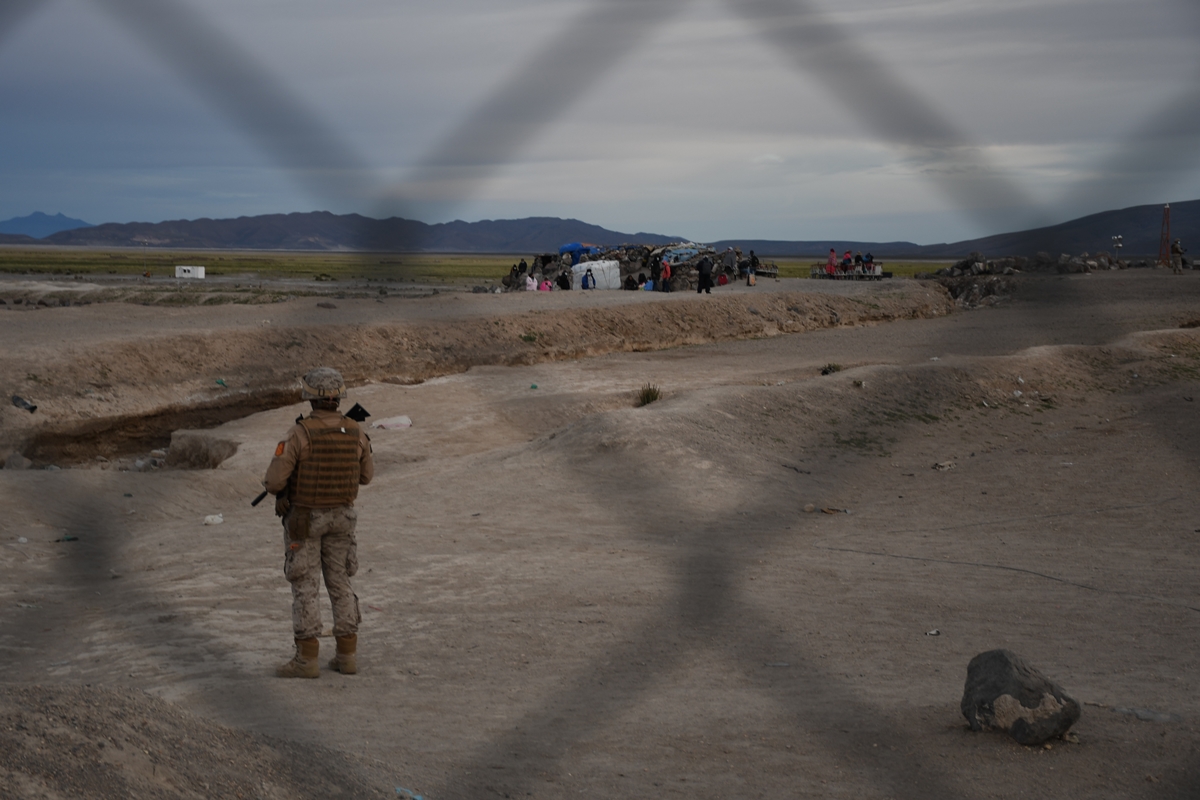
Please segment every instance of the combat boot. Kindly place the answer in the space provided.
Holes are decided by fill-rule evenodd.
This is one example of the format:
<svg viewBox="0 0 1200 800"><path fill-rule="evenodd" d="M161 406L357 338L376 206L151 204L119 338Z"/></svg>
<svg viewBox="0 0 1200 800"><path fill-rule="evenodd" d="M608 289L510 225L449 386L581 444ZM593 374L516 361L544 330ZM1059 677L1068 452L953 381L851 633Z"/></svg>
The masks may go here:
<svg viewBox="0 0 1200 800"><path fill-rule="evenodd" d="M284 678L319 678L319 640L314 637L305 639L295 639L296 651L292 659L276 669L276 676Z"/></svg>
<svg viewBox="0 0 1200 800"><path fill-rule="evenodd" d="M330 669L345 674L356 674L357 670L356 663L356 634L336 637L336 655L330 661L328 665Z"/></svg>

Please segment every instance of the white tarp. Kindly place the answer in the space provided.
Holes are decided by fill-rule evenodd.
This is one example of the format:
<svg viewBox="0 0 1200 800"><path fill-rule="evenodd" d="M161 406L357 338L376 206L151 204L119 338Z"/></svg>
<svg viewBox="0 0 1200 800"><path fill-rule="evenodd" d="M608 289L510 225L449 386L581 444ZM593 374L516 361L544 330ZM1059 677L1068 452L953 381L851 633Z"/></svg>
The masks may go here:
<svg viewBox="0 0 1200 800"><path fill-rule="evenodd" d="M613 260L609 261L598 261L582 262L572 267L572 290L581 290L581 278L590 269L595 277L597 289L621 289L620 266L618 261Z"/></svg>

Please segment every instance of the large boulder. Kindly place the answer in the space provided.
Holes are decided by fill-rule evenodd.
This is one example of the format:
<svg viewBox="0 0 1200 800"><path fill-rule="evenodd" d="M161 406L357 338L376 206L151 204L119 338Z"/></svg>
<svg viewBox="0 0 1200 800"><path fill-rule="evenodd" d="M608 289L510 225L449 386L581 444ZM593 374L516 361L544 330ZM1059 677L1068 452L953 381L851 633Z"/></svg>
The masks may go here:
<svg viewBox="0 0 1200 800"><path fill-rule="evenodd" d="M201 430L177 430L172 433L170 446L167 452L166 462L168 466L179 468L206 469L214 469L237 452L239 443L222 438L209 431Z"/></svg>
<svg viewBox="0 0 1200 800"><path fill-rule="evenodd" d="M3 465L3 469L14 470L23 470L32 468L32 461L19 452L11 452L5 459Z"/></svg>
<svg viewBox="0 0 1200 800"><path fill-rule="evenodd" d="M974 732L987 728L1003 730L1022 745L1035 745L1063 734L1080 718L1081 706L1057 684L1051 681L1017 654L1005 649L998 649L979 654L970 661L960 709Z"/></svg>

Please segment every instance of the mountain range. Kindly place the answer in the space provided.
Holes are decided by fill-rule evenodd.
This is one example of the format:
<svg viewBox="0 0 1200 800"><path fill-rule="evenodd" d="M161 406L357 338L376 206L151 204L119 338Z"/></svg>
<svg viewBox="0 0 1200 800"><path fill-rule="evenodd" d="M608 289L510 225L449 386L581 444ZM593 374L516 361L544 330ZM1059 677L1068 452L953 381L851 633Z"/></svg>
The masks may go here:
<svg viewBox="0 0 1200 800"><path fill-rule="evenodd" d="M576 220L551 217L429 224L395 217L379 220L355 214L339 215L323 211L221 219L176 220L157 223L109 223L93 226L58 215L53 217L37 213L13 222L30 221L30 227L8 233L0 226L0 244L102 247L136 247L145 245L167 248L210 249L496 253L530 254L555 251L563 243L582 242L603 245L634 243L657 245L683 241L685 237L648 233L622 233ZM1157 254L1163 213L1161 205L1144 205L1094 214L1052 226L950 243L920 245L905 241L879 242L844 240L779 240L733 239L710 242L720 250L731 245L766 256L823 256L831 249L870 252L881 258L959 258L975 250L990 256L1095 252L1112 249L1112 235L1123 235L1125 257ZM1200 239L1200 199L1172 204L1172 235L1183 239L1185 246ZM28 231L48 220L55 224L80 223L80 227L52 232L36 239Z"/></svg>
<svg viewBox="0 0 1200 800"><path fill-rule="evenodd" d="M60 212L52 216L36 210L28 216L12 218L0 222L0 234L30 237L34 239L39 239L61 231L90 227L90 223L77 219L67 217Z"/></svg>
<svg viewBox="0 0 1200 800"><path fill-rule="evenodd" d="M730 244L765 255L823 255L833 248L839 255L846 250L869 252L881 257L960 258L977 251L991 257L1014 255L1031 256L1043 251L1055 256L1061 253L1079 254L1085 252L1113 251L1113 235L1123 236L1123 257L1154 256L1158 254L1163 218L1163 206L1155 204L1101 212L1051 226L949 243L918 245L908 242L807 241L735 240L714 243L719 249ZM1171 238L1181 238L1186 248L1188 242L1200 242L1200 200L1171 203Z"/></svg>
<svg viewBox="0 0 1200 800"><path fill-rule="evenodd" d="M63 231L45 238L47 244L101 247L148 246L195 249L259 249L349 251L358 250L383 251L510 253L556 252L561 244L580 241L601 244L634 242L665 245L683 238L650 233L620 233L573 219L539 217L516 220L486 220L470 223L462 221L432 224L395 217L379 220L355 214L341 215L320 211L222 219L177 220L158 223L108 223L80 230Z"/></svg>

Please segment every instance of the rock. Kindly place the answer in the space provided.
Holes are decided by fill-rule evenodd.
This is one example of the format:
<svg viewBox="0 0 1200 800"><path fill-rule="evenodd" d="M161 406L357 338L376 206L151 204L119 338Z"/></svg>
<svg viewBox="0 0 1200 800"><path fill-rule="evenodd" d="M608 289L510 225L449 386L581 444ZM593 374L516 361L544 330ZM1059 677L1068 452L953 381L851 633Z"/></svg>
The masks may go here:
<svg viewBox="0 0 1200 800"><path fill-rule="evenodd" d="M10 469L23 470L31 468L32 464L31 460L25 457L20 452L13 452L5 459L3 469Z"/></svg>
<svg viewBox="0 0 1200 800"><path fill-rule="evenodd" d="M166 464L173 467L208 469L214 468L237 452L239 443L218 437L209 431L197 430L180 430L172 433L171 443L167 453Z"/></svg>
<svg viewBox="0 0 1200 800"><path fill-rule="evenodd" d="M150 457L158 459L165 459L167 456L167 451L160 449L155 449L150 452Z"/></svg>
<svg viewBox="0 0 1200 800"><path fill-rule="evenodd" d="M1079 719L1081 712L1080 704L1018 655L1006 649L998 649L979 654L970 661L960 707L972 730L979 731L986 728L1004 730L1021 745L1036 745L1064 733Z"/></svg>
<svg viewBox="0 0 1200 800"><path fill-rule="evenodd" d="M11 399L12 404L16 407L33 413L37 411L37 405L32 403L25 399L14 394Z"/></svg>

